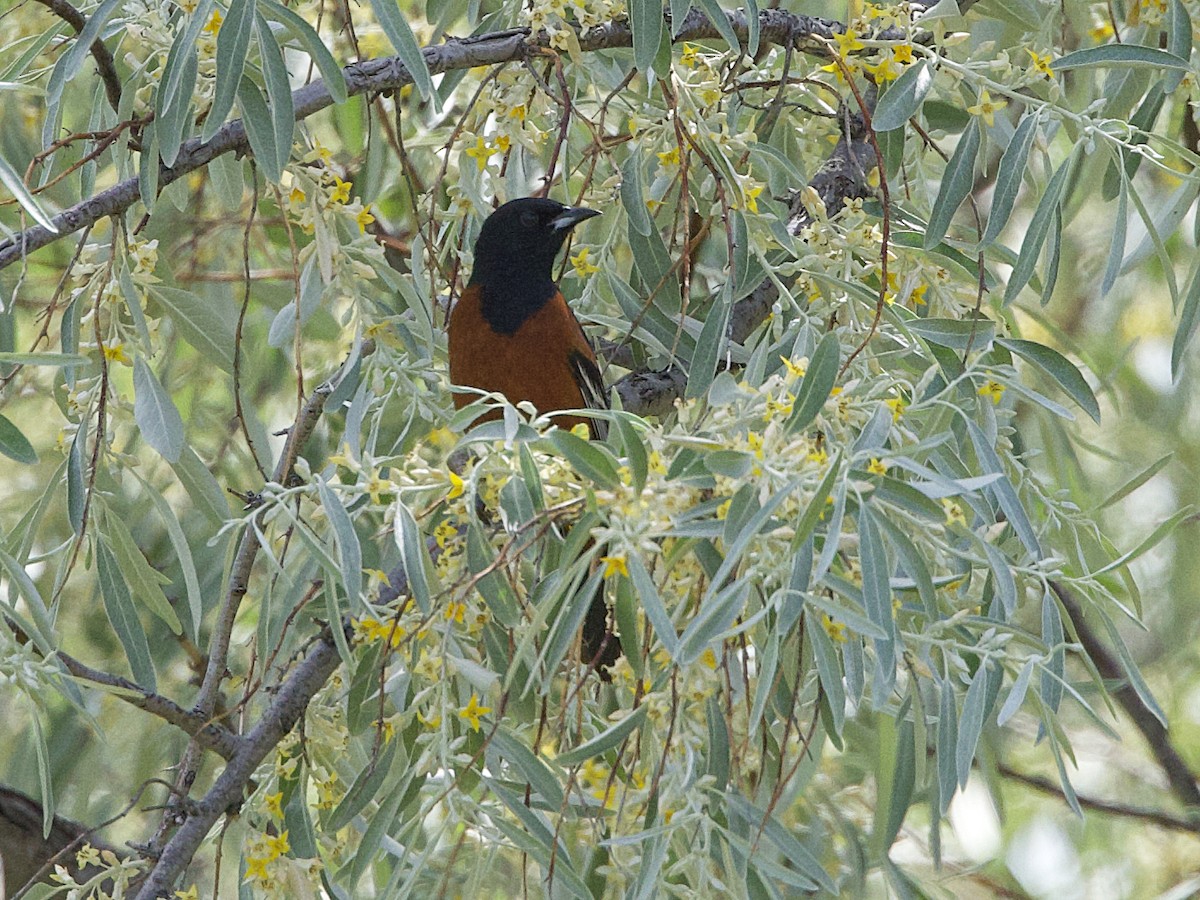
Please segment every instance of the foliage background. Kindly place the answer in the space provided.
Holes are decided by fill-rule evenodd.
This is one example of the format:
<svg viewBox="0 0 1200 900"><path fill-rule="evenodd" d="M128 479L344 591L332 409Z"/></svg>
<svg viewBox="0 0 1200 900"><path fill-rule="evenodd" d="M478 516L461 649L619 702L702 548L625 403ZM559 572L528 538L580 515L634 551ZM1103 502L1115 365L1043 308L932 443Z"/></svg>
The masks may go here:
<svg viewBox="0 0 1200 900"><path fill-rule="evenodd" d="M859 37L816 21L791 55L761 34L758 52L735 57L720 33L674 46L653 39L657 9L646 2L292 4L114 0L82 6L115 56L119 106L60 17L29 1L2 13L0 148L9 195L37 187L35 198L0 206L7 234L129 177L140 178L133 208L0 271L0 446L15 462L2 474L4 782L87 824L122 814L141 785L184 757L187 735L106 693L47 647L192 706L199 681L221 724L249 733L329 619L354 617L346 665L317 693L298 736L270 745L240 814L211 835L181 883L244 892L542 894L549 870L563 893L667 890L783 896L799 887L850 892L1143 896L1187 888L1198 866L1194 827L1129 720L1109 708L1094 669L1056 642L1052 577L1074 594L1107 644L1121 633L1171 727L1159 741L1192 760L1197 718L1190 507L1196 502L1190 337L1197 307L1195 70L1156 53L1191 59L1193 4L982 3L911 26L905 10L838 9ZM677 364L689 373L683 407L649 422L620 414L608 449L508 422L473 436L478 458L459 478L446 461L472 417L450 414L443 318L490 200L534 192L547 168L568 173L549 193L603 209L569 249L562 285L619 374ZM841 124L872 102L863 74L894 87L875 113L897 119L877 148L857 136L847 182L889 190L889 216L872 199L825 211L806 185L834 150ZM290 90L353 61L398 53L418 75L414 87L348 99L290 128ZM499 68L460 68L425 82L414 49L459 34L546 27L549 52ZM595 584L610 591L629 658L606 688L573 660L569 639ZM247 110L255 164L227 153L158 192L157 153L169 165ZM292 479L264 486L304 399L352 357ZM722 326L770 270L781 280L768 322L731 345ZM230 602L229 571L251 520L263 538L246 603ZM222 697L204 671L225 611L238 612ZM151 840L162 813L139 810L105 831L111 843ZM420 559L409 602L388 602L377 577ZM633 48L593 50L588 30L623 22L633 19ZM1004 166L1000 156L1035 110L1027 164ZM1053 751L1067 752L1086 816L1072 813ZM980 299L974 259L980 236L966 193L980 208L989 291ZM27 171L31 159L61 135L86 133ZM210 753L198 768L198 797L221 770ZM474 513L474 496L500 511L508 532ZM915 94L919 64L938 58L926 93ZM1090 577L1129 549L1129 570ZM991 340L1026 338L1065 356ZM986 448L1003 456L1005 496Z"/></svg>

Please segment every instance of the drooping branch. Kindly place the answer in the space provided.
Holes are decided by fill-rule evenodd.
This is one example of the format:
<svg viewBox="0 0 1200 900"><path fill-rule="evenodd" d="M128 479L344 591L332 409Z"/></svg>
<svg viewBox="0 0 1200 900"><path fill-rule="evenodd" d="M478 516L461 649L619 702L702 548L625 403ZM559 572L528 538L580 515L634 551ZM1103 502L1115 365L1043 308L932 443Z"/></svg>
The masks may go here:
<svg viewBox="0 0 1200 900"><path fill-rule="evenodd" d="M32 252L103 219L126 212L140 197L138 178L130 178L63 211L52 219L56 232L41 226L31 227L0 244L0 270ZM543 32L532 36L528 29L516 29L470 38L456 39L422 50L429 69L432 74L520 60L534 49L549 47L549 36ZM823 52L824 42L845 29L833 21L767 9L759 14L760 42L783 44L814 53ZM243 122L239 119L226 123L208 142L193 138L184 144L174 165L160 171L159 184L163 188L229 152L244 152L250 147ZM413 83L413 76L397 56L363 61L342 69L349 95L392 91ZM632 46L632 32L627 21L619 20L593 28L579 38L580 49L587 52ZM334 103L325 82L317 80L293 92L296 119L302 121ZM700 11L694 8L674 30L675 41L719 38L717 27ZM748 32L745 12L726 12L730 25L744 41Z"/></svg>

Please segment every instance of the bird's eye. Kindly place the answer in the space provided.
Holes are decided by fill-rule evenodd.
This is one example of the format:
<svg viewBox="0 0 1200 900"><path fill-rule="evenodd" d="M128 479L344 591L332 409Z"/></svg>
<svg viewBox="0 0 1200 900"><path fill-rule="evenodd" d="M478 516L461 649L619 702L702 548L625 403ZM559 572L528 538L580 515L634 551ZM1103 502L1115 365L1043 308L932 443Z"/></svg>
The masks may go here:
<svg viewBox="0 0 1200 900"><path fill-rule="evenodd" d="M534 229L538 227L539 221L537 214L530 210L525 210L520 217L520 223L523 228L530 229Z"/></svg>

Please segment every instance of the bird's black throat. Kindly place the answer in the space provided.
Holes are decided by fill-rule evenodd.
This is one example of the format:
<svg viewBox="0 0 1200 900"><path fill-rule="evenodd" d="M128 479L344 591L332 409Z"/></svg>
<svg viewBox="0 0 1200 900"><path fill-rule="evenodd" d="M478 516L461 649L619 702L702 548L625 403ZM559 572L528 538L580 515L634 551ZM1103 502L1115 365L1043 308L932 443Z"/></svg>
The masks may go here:
<svg viewBox="0 0 1200 900"><path fill-rule="evenodd" d="M481 289L481 314L492 330L498 334L511 335L516 333L522 325L540 310L553 298L558 289L553 280L548 277L533 277L528 273L512 272L501 275L494 273L479 285Z"/></svg>

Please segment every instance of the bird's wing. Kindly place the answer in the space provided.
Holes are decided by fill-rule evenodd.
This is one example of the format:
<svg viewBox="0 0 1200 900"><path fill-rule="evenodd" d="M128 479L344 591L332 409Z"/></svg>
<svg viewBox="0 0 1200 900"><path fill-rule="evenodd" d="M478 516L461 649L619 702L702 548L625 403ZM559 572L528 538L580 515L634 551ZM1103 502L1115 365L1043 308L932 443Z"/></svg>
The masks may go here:
<svg viewBox="0 0 1200 900"><path fill-rule="evenodd" d="M608 397L600 371L594 359L577 350L572 350L569 355L569 363L573 377L580 390L585 408L601 410L609 408ZM591 420L590 425L592 431L598 439L605 440L607 431L607 424L604 420L597 418Z"/></svg>

